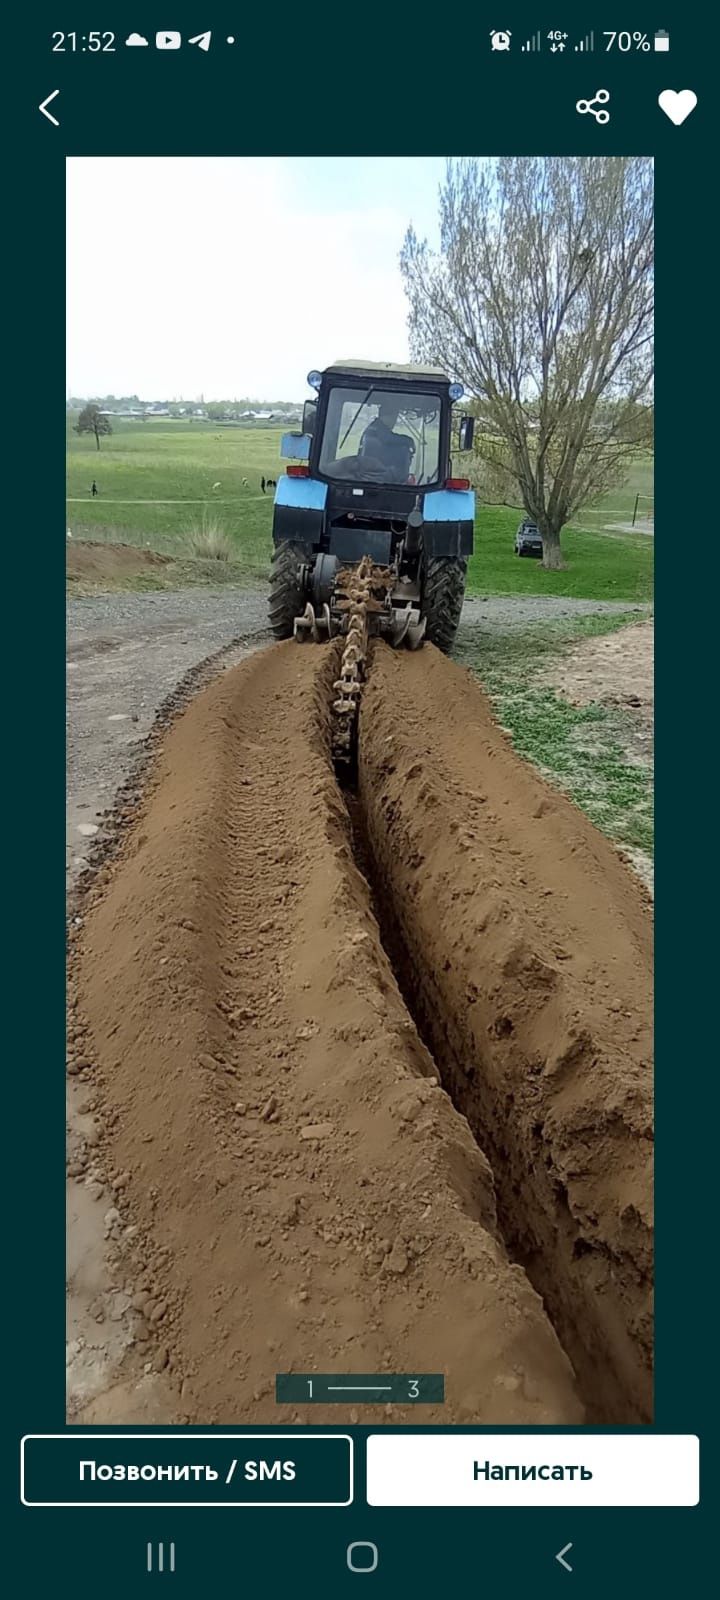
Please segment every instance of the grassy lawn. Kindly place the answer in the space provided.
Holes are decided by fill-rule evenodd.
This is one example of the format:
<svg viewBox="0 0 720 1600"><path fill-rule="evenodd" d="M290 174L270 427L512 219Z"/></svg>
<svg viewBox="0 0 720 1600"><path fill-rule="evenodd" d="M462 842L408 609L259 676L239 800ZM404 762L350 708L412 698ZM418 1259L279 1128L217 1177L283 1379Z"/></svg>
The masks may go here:
<svg viewBox="0 0 720 1600"><path fill-rule="evenodd" d="M550 621L510 634L494 634L465 627L457 657L476 672L493 703L498 719L508 732L516 749L570 796L600 830L616 842L653 854L653 787L651 769L627 758L627 740L622 736L629 723L629 713L594 702L583 706L570 705L555 689L542 685L542 665L585 638L607 634L638 620L636 616L619 613Z"/></svg>
<svg viewBox="0 0 720 1600"><path fill-rule="evenodd" d="M260 477L277 477L282 469L279 456L280 430L265 428L223 428L200 421L192 423L163 420L144 423L115 421L113 436L102 440L99 452L92 436L77 437L68 426L67 481L67 525L75 538L139 544L182 559L188 555L193 532L202 526L204 505L224 529L233 547L233 575L239 580L266 578L270 555L273 493L261 494ZM95 501L89 497L94 477L100 493Z"/></svg>
<svg viewBox="0 0 720 1600"><path fill-rule="evenodd" d="M516 557L512 541L522 514L511 508L480 505L476 518L475 552L469 564L468 592L477 595L520 594L569 596L591 599L625 600L637 603L652 599L653 540L645 535L619 535L615 537L568 528L561 535L565 568L558 572L547 572L539 560Z"/></svg>
<svg viewBox="0 0 720 1600"><path fill-rule="evenodd" d="M647 518L652 508L652 498L654 494L654 462L652 456L648 456L633 463L625 484L612 490L590 507L584 507L578 514L577 523L584 528L593 529L618 523L631 523L637 493L642 496L638 508L638 518Z"/></svg>
<svg viewBox="0 0 720 1600"><path fill-rule="evenodd" d="M271 548L272 493L261 494L260 476L278 478L282 468L279 452L281 429L249 426L230 428L207 422L172 421L165 418L145 422L115 421L113 436L102 440L99 452L92 436L77 437L68 421L67 524L75 539L94 539L145 545L183 561L188 555L193 532L202 525L204 505L227 533L232 552L229 574L239 581L265 581ZM566 530L562 538L567 569L558 573L545 572L538 561L514 557L513 538L521 513L507 507L479 507L476 523L476 551L468 570L469 594L547 594L637 602L651 598L653 541L644 535L613 536L587 531L587 513L582 513L582 528ZM636 490L632 486L618 493L618 511L596 508L589 526L600 526L603 520L629 520ZM93 502L89 492L95 477L100 496Z"/></svg>

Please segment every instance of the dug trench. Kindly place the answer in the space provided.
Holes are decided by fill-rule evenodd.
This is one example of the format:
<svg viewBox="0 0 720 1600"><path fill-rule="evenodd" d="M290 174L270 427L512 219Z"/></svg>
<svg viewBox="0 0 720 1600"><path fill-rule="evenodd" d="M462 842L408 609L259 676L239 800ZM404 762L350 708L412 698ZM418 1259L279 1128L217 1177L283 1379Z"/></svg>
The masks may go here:
<svg viewBox="0 0 720 1600"><path fill-rule="evenodd" d="M331 765L330 720L336 648L288 644L256 654L202 691L163 736L142 793L125 808L121 839L88 884L71 946L69 1057L92 1084L99 1111L92 1175L114 1193L109 1225L133 1307L136 1359L161 1356L182 1396L176 1422L357 1421L353 1408L275 1406L275 1372L444 1371L445 1406L363 1408L362 1419L528 1425L649 1420L651 1412L649 1017L650 914L642 891L591 824L513 755L473 679L430 648L401 656L376 646L360 719L357 796L345 797Z"/></svg>

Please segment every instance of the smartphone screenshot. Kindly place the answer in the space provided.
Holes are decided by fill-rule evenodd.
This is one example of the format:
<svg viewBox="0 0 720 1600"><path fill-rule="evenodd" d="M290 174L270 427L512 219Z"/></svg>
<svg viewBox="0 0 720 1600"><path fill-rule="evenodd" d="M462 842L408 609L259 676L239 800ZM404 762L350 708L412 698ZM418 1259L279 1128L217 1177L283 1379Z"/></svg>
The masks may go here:
<svg viewBox="0 0 720 1600"><path fill-rule="evenodd" d="M11 959L12 1304L23 1309L11 1376L8 1489L15 1593L41 1596L66 1583L92 1594L436 1595L444 1584L470 1593L632 1595L662 1579L695 1590L709 1549L700 1458L712 1369L708 1310L712 1050L704 1002L714 933L704 894L713 858L705 768L711 713L699 591L713 583L704 419L711 412L708 50L687 12L557 15L542 7L422 20L420 15L140 9L23 20L13 43L13 312L6 331L14 388L12 549L32 554L6 581L15 660L28 664L13 746L19 756L7 866L16 918ZM654 849L655 684L657 680L658 849Z"/></svg>

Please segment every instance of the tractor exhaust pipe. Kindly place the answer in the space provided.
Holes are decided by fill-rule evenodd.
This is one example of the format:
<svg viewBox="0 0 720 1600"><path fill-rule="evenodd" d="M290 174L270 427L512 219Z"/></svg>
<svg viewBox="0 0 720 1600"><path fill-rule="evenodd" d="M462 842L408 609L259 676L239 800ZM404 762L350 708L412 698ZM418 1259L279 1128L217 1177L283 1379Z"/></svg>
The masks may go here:
<svg viewBox="0 0 720 1600"><path fill-rule="evenodd" d="M420 532L424 521L422 513L417 504L415 508L409 513L404 543L406 553L414 555L419 550Z"/></svg>

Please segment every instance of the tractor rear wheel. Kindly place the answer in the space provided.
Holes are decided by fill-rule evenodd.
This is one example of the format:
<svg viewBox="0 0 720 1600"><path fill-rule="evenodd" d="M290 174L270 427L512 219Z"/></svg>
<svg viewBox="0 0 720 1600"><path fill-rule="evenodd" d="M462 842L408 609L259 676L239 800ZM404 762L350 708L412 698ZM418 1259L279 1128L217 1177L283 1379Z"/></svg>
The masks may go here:
<svg viewBox="0 0 720 1600"><path fill-rule="evenodd" d="M423 588L422 613L427 619L426 638L446 654L450 653L458 627L464 598L467 563L461 559L433 558L427 564Z"/></svg>
<svg viewBox="0 0 720 1600"><path fill-rule="evenodd" d="M288 542L283 542L276 547L273 554L270 578L269 605L269 620L274 637L280 641L293 636L295 617L304 610L304 597L301 571L305 558L302 548Z"/></svg>

